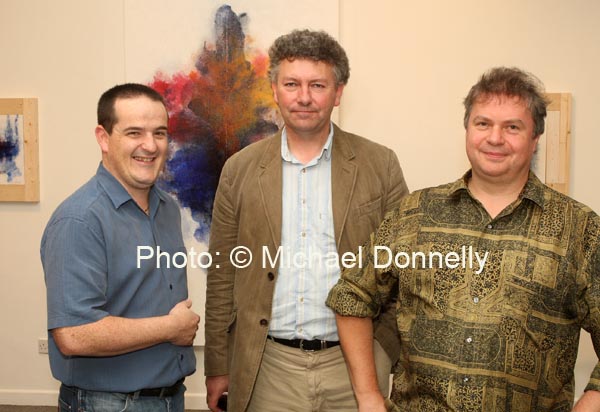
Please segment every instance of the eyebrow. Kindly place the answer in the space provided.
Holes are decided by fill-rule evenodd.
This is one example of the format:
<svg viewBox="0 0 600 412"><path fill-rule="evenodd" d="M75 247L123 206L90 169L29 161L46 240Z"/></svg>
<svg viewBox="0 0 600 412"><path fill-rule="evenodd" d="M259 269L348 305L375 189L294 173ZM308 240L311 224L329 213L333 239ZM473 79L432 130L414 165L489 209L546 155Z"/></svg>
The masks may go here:
<svg viewBox="0 0 600 412"><path fill-rule="evenodd" d="M524 126L525 124L525 122L520 119L509 119L503 122L504 123L513 123L518 124Z"/></svg>
<svg viewBox="0 0 600 412"><path fill-rule="evenodd" d="M123 129L122 130L123 134L124 133L128 131L142 131L146 129L144 127L134 126L130 126ZM165 126L160 126L151 130L156 131L163 131L163 130L167 131L169 127Z"/></svg>
<svg viewBox="0 0 600 412"><path fill-rule="evenodd" d="M300 82L301 80L299 77L295 76L285 76L287 77L282 77L282 81L291 81ZM313 83L317 82L324 83L329 81L328 79L324 77L325 78L316 78L307 80L308 83Z"/></svg>
<svg viewBox="0 0 600 412"><path fill-rule="evenodd" d="M501 122L503 124L514 124L525 125L525 122L518 118L514 118L516 119L508 119ZM473 118L474 122L478 120L484 120L489 122L493 121L488 117L483 115L478 115Z"/></svg>

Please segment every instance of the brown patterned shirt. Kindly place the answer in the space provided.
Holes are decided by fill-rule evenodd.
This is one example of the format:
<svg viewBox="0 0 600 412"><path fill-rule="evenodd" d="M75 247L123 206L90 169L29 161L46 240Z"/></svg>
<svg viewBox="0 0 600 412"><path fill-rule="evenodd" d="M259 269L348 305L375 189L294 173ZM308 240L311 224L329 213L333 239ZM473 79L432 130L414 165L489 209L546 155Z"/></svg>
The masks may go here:
<svg viewBox="0 0 600 412"><path fill-rule="evenodd" d="M571 411L574 395L574 370L581 327L590 332L596 348L600 348L600 217L589 208L545 186L532 174L519 198L493 219L467 189L468 174L456 182L415 192L403 199L399 209L389 214L362 251L361 266L345 269L339 282L330 293L326 303L342 316L376 317L396 288L398 294L397 321L403 351L395 370L391 399L397 411ZM596 365L586 390L600 390L600 366Z"/></svg>

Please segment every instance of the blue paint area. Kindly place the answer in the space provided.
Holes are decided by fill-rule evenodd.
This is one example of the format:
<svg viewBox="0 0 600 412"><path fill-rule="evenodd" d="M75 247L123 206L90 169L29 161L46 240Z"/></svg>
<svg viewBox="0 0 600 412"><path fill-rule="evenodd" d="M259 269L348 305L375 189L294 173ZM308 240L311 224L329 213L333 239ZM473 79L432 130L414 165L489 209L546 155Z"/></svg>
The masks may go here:
<svg viewBox="0 0 600 412"><path fill-rule="evenodd" d="M200 241L207 241L214 197L218 183L219 176L225 159L219 153L213 145L199 144L186 144L176 151L173 156L167 163L166 167L167 171L159 183L160 187L175 194L181 206L190 208L194 221L198 222L198 226L195 230L194 237Z"/></svg>
<svg viewBox="0 0 600 412"><path fill-rule="evenodd" d="M19 155L19 128L18 130L19 115L15 115L13 123L11 125L11 115L6 115L6 126L3 133L0 136L0 175L6 175L8 184L18 177L22 175L16 163L17 156Z"/></svg>

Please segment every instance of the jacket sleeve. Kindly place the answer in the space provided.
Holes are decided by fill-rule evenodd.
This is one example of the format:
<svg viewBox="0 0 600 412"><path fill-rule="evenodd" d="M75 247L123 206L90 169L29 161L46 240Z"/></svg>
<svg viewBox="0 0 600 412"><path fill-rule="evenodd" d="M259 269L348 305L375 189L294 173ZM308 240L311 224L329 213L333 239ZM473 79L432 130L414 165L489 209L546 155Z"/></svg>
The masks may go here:
<svg viewBox="0 0 600 412"><path fill-rule="evenodd" d="M235 269L229 259L230 252L236 245L238 234L238 221L236 216L234 199L231 187L231 180L232 166L230 160L224 165L221 175L214 202L209 244L209 251L213 260L207 272L207 282L205 316L205 348L204 359L206 376L215 376L229 374L228 361L229 349L228 345L230 328L235 321L234 294L234 285Z"/></svg>
<svg viewBox="0 0 600 412"><path fill-rule="evenodd" d="M410 193L404 178L403 173L396 155L392 150L389 150L388 169L388 173L389 179L387 187L387 195L385 201L385 212L387 214L396 209L399 205L402 198Z"/></svg>
<svg viewBox="0 0 600 412"><path fill-rule="evenodd" d="M389 300L379 316L374 322L373 328L374 337L380 344L390 358L394 365L399 358L400 354L400 342L398 334L396 314L395 308L397 297L397 292L393 298ZM390 150L388 165L389 177L388 194L385 202L386 214L388 214L398 207L401 199L409 193L398 159L395 153Z"/></svg>

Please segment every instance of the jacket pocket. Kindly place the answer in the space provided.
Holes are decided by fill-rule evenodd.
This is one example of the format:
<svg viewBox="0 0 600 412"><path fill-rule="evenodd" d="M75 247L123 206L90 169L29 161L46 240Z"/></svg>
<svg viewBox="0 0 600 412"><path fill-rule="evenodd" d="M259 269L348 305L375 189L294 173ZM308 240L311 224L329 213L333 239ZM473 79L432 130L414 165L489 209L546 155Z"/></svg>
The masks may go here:
<svg viewBox="0 0 600 412"><path fill-rule="evenodd" d="M357 217L360 217L367 214L370 214L378 210L381 210L382 206L382 196L379 196L378 198L371 200L356 207L356 213Z"/></svg>

